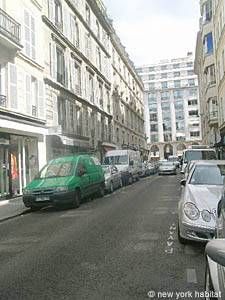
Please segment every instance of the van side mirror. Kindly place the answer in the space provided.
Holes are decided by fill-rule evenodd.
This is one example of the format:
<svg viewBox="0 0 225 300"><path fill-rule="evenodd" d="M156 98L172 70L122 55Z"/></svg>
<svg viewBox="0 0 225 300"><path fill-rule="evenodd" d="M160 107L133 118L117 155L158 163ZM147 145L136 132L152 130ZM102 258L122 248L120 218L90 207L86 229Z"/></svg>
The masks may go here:
<svg viewBox="0 0 225 300"><path fill-rule="evenodd" d="M180 182L181 185L184 186L186 185L186 179L182 179Z"/></svg>

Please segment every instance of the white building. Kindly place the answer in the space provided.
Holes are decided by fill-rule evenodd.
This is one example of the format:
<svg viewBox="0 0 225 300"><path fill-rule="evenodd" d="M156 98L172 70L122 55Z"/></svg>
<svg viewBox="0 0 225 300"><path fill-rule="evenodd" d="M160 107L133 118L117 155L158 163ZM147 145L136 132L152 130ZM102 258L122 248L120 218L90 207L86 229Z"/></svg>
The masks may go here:
<svg viewBox="0 0 225 300"><path fill-rule="evenodd" d="M23 0L11 1L1 0L0 3L0 107L0 197L16 195L22 193L22 189L36 174L38 170L46 161L46 155L45 136L47 132L45 125L44 91L43 80L44 61L43 52L42 19L41 21L42 10L41 1L28 1Z"/></svg>
<svg viewBox="0 0 225 300"><path fill-rule="evenodd" d="M146 126L148 141L150 149L150 159L161 159L166 158L170 155L181 155L183 150L191 144L201 142L201 128L199 112L198 87L197 77L194 73L193 57L192 53L188 53L187 57L161 61L157 64L145 65L136 69L144 82L145 90L145 104Z"/></svg>

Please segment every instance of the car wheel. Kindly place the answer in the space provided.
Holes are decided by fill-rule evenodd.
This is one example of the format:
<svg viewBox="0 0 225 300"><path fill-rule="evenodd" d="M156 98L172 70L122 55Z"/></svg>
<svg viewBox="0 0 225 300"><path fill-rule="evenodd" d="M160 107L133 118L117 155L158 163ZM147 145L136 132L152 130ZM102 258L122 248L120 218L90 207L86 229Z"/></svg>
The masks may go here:
<svg viewBox="0 0 225 300"><path fill-rule="evenodd" d="M136 181L139 181L140 180L139 175L136 177Z"/></svg>
<svg viewBox="0 0 225 300"><path fill-rule="evenodd" d="M133 183L133 179L132 175L130 175L128 180L128 184L131 185Z"/></svg>
<svg viewBox="0 0 225 300"><path fill-rule="evenodd" d="M184 245L187 244L187 240L182 237L181 238L179 225L178 223L178 241L182 244Z"/></svg>
<svg viewBox="0 0 225 300"><path fill-rule="evenodd" d="M97 195L99 195L97 196L101 198L104 197L105 191L104 190L104 186L101 184L99 187Z"/></svg>
<svg viewBox="0 0 225 300"><path fill-rule="evenodd" d="M78 190L76 190L74 197L73 206L74 208L78 208L80 206L81 198L80 191Z"/></svg>
<svg viewBox="0 0 225 300"><path fill-rule="evenodd" d="M34 206L30 206L30 210L33 212L38 211L42 208L40 207Z"/></svg>
<svg viewBox="0 0 225 300"><path fill-rule="evenodd" d="M110 187L109 192L112 193L113 193L114 189L113 182L111 180L110 185Z"/></svg>
<svg viewBox="0 0 225 300"><path fill-rule="evenodd" d="M214 293L214 290L211 277L209 269L208 262L206 264L205 279L205 287L206 295L205 300L219 299L214 297L215 298L210 297L210 293L211 295L213 291Z"/></svg>

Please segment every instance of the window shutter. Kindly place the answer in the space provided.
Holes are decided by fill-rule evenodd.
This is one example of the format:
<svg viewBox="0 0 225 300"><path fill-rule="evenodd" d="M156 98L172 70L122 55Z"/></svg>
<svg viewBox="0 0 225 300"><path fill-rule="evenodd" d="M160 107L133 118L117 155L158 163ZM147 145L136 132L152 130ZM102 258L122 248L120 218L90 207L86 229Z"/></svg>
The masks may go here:
<svg viewBox="0 0 225 300"><path fill-rule="evenodd" d="M16 65L12 64L9 64L9 69L10 75L9 73L10 83L10 96L11 108L17 109L17 77L17 72Z"/></svg>
<svg viewBox="0 0 225 300"><path fill-rule="evenodd" d="M29 14L25 9L24 14L24 23L25 37L24 35L25 39L25 54L30 57L31 55L31 51L30 46L31 42L30 38L31 40L30 29L30 18Z"/></svg>
<svg viewBox="0 0 225 300"><path fill-rule="evenodd" d="M29 114L31 114L31 79L29 75L26 75L26 112Z"/></svg>
<svg viewBox="0 0 225 300"><path fill-rule="evenodd" d="M56 79L56 46L54 42L53 41L50 45L50 59L51 75L53 79Z"/></svg>
<svg viewBox="0 0 225 300"><path fill-rule="evenodd" d="M53 110L53 126L57 126L58 124L58 99L56 95L54 94L52 94L52 98Z"/></svg>
<svg viewBox="0 0 225 300"><path fill-rule="evenodd" d="M44 119L45 119L45 111L44 94L44 85L42 81L38 81L38 109L39 115L38 113L39 118Z"/></svg>
<svg viewBox="0 0 225 300"><path fill-rule="evenodd" d="M69 27L69 21L70 19L69 14L65 8L63 11L63 31L65 36L69 39L70 39L70 32L69 32L71 29L70 27L70 30L69 29L70 25Z"/></svg>
<svg viewBox="0 0 225 300"><path fill-rule="evenodd" d="M69 65L70 61L68 56L67 53L65 53L64 58L64 70L65 82L65 86L68 87L69 81Z"/></svg>
<svg viewBox="0 0 225 300"><path fill-rule="evenodd" d="M70 14L70 41L74 44L72 45L76 45L76 24L73 14Z"/></svg>
<svg viewBox="0 0 225 300"><path fill-rule="evenodd" d="M54 0L48 0L48 16L51 21L54 22L55 18L54 9Z"/></svg>
<svg viewBox="0 0 225 300"><path fill-rule="evenodd" d="M31 15L31 57L34 61L36 59L35 44L35 21L33 17Z"/></svg>

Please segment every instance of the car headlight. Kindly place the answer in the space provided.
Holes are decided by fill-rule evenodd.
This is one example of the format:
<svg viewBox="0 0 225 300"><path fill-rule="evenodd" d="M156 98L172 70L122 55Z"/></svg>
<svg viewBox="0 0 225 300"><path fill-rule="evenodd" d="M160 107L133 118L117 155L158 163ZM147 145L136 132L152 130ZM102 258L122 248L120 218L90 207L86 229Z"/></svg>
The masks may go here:
<svg viewBox="0 0 225 300"><path fill-rule="evenodd" d="M206 222L210 222L211 218L211 213L207 210L203 210L201 213L202 219Z"/></svg>
<svg viewBox="0 0 225 300"><path fill-rule="evenodd" d="M32 190L24 189L23 191L23 195L31 195L32 194Z"/></svg>
<svg viewBox="0 0 225 300"><path fill-rule="evenodd" d="M54 190L57 192L64 192L68 191L68 187L66 186L60 186L62 187L58 187Z"/></svg>
<svg viewBox="0 0 225 300"><path fill-rule="evenodd" d="M197 220L199 218L200 214L200 213L197 207L192 203L189 202L185 204L184 207L184 212L187 217L192 220Z"/></svg>

